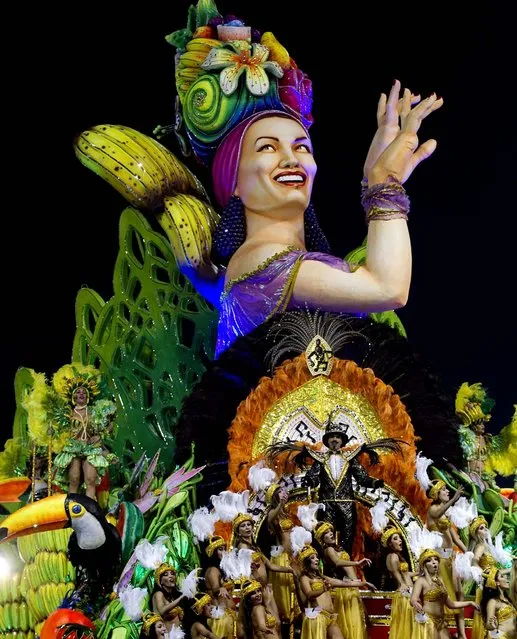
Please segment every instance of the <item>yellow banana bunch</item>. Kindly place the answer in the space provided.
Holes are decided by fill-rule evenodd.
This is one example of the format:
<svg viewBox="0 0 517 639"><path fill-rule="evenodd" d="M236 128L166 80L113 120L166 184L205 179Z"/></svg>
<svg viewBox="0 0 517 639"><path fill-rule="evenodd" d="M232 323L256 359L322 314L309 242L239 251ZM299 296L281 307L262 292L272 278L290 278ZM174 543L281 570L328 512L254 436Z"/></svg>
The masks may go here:
<svg viewBox="0 0 517 639"><path fill-rule="evenodd" d="M75 154L83 164L105 179L132 205L138 208L153 211L162 207L164 196L179 192L193 194L204 199L208 199L205 191L197 178L169 150L153 139L131 128L118 125L99 125L85 131L79 135L75 142Z"/></svg>
<svg viewBox="0 0 517 639"><path fill-rule="evenodd" d="M34 631L38 634L38 627L46 618L74 588L75 570L68 560L67 550L71 529L54 530L21 537L17 540L20 554L26 562L23 571L14 582L12 586L14 598L9 599L18 603L12 605L7 612L12 624L16 621L17 625L13 626L13 630L24 631Z"/></svg>
<svg viewBox="0 0 517 639"><path fill-rule="evenodd" d="M181 102L190 86L203 70L200 66L212 48L222 46L222 42L216 39L199 37L191 39L186 46L186 50L179 58L176 67L176 84Z"/></svg>
<svg viewBox="0 0 517 639"><path fill-rule="evenodd" d="M219 218L214 209L204 201L190 195L179 194L172 197L166 197L164 201L165 206L164 211L157 215L157 219L170 240L174 254L180 269L187 267L197 270L209 267L212 241L212 236Z"/></svg>

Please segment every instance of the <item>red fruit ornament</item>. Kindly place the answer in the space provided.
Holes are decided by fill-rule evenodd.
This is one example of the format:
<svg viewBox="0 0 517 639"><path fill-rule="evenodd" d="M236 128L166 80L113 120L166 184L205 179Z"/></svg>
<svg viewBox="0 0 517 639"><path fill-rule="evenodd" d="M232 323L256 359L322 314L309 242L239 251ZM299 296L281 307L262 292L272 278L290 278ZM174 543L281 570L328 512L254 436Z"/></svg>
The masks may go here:
<svg viewBox="0 0 517 639"><path fill-rule="evenodd" d="M66 608L59 608L49 615L41 628L40 639L95 639L95 627L93 622L80 611Z"/></svg>

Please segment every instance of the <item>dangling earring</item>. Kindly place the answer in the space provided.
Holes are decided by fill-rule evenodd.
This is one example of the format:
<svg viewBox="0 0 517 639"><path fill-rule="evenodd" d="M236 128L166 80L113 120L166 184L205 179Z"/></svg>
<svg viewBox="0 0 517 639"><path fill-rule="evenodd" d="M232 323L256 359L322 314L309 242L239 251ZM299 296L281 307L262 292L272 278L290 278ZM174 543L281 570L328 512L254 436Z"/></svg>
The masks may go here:
<svg viewBox="0 0 517 639"><path fill-rule="evenodd" d="M304 218L304 223L305 245L308 251L314 251L326 253L330 253L330 246L328 241L320 226L315 213L314 206L311 201L308 207L305 211Z"/></svg>
<svg viewBox="0 0 517 639"><path fill-rule="evenodd" d="M237 196L233 195L226 206L221 213L221 218L216 230L214 237L212 253L213 261L219 264L227 265L231 257L244 242L246 238L246 221L244 213L244 206L241 199Z"/></svg>

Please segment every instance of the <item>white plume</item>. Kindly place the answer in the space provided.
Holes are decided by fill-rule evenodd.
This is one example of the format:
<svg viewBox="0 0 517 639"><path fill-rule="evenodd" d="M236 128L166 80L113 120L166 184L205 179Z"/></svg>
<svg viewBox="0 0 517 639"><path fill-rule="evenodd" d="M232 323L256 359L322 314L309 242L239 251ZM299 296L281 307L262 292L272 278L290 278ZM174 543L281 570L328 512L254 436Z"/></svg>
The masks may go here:
<svg viewBox="0 0 517 639"><path fill-rule="evenodd" d="M443 538L442 534L434 531L429 531L426 527L420 528L417 523L413 521L407 526L409 546L417 559L422 552L427 549L438 549L442 547L443 542Z"/></svg>
<svg viewBox="0 0 517 639"><path fill-rule="evenodd" d="M207 507L200 507L189 515L187 522L196 542L204 542L214 534L214 528L215 524L218 519L216 512L209 512Z"/></svg>
<svg viewBox="0 0 517 639"><path fill-rule="evenodd" d="M242 549L238 550L235 548L229 551L223 550L222 557L220 563L220 567L227 579L237 580L243 577L251 577L251 558L254 551L250 549Z"/></svg>
<svg viewBox="0 0 517 639"><path fill-rule="evenodd" d="M271 558L273 558L279 556L284 552L284 548L281 544L277 546L272 546L271 549L270 554Z"/></svg>
<svg viewBox="0 0 517 639"><path fill-rule="evenodd" d="M168 632L166 636L167 639L184 639L185 635L185 633L181 627L176 625L172 625L171 629Z"/></svg>
<svg viewBox="0 0 517 639"><path fill-rule="evenodd" d="M325 511L325 505L321 503L311 503L307 505L300 505L297 512L297 515L302 524L305 529L309 531L313 531L315 526L318 522L316 518L316 514L319 509Z"/></svg>
<svg viewBox="0 0 517 639"><path fill-rule="evenodd" d="M185 578L179 587L180 592L188 598L193 598L197 591L197 581L200 579L197 574L200 568L196 568L189 573Z"/></svg>
<svg viewBox="0 0 517 639"><path fill-rule="evenodd" d="M416 458L416 469L415 476L425 491L428 489L431 484L431 482L427 472L428 467L433 464L433 460L428 458L424 456L419 452Z"/></svg>
<svg viewBox="0 0 517 639"><path fill-rule="evenodd" d="M160 564L164 563L167 555L167 547L162 543L165 537L161 536L152 544L146 539L141 539L135 548L134 552L137 559L144 568L151 569L156 569Z"/></svg>
<svg viewBox="0 0 517 639"><path fill-rule="evenodd" d="M448 509L447 514L452 523L460 529L468 526L478 514L477 507L473 501L469 501L464 497L460 497L456 503Z"/></svg>
<svg viewBox="0 0 517 639"><path fill-rule="evenodd" d="M293 555L297 555L302 549L306 544L311 544L312 540L312 534L303 527L299 526L294 526L290 533L290 537Z"/></svg>
<svg viewBox="0 0 517 639"><path fill-rule="evenodd" d="M249 500L249 489L241 492L222 491L219 495L212 495L211 500L218 518L223 522L231 522L238 514L247 512Z"/></svg>
<svg viewBox="0 0 517 639"><path fill-rule="evenodd" d="M503 533L501 532L495 537L494 544L489 538L486 542L491 554L498 564L506 568L512 562L513 556L508 552L504 550L503 546L502 537Z"/></svg>
<svg viewBox="0 0 517 639"><path fill-rule="evenodd" d="M374 506L370 508L370 512L372 520L372 525L374 530L379 533L383 531L389 523L388 517L386 516L386 512L388 508L388 504L383 500L379 499Z"/></svg>
<svg viewBox="0 0 517 639"><path fill-rule="evenodd" d="M277 477L276 473L271 469L266 467L263 460L250 467L248 475L248 481L251 488L255 493L266 490L268 487L276 481Z"/></svg>
<svg viewBox="0 0 517 639"><path fill-rule="evenodd" d="M119 598L127 615L131 618L132 621L137 621L142 618L144 603L148 594L147 588L133 588L130 584L119 592Z"/></svg>
<svg viewBox="0 0 517 639"><path fill-rule="evenodd" d="M214 619L218 619L223 617L225 614L225 608L218 606L212 606L210 609L210 618Z"/></svg>
<svg viewBox="0 0 517 639"><path fill-rule="evenodd" d="M464 580L474 580L480 585L482 581L482 571L480 567L472 564L474 557L474 553L470 551L463 553L457 553L455 556L454 563L455 569L459 577Z"/></svg>

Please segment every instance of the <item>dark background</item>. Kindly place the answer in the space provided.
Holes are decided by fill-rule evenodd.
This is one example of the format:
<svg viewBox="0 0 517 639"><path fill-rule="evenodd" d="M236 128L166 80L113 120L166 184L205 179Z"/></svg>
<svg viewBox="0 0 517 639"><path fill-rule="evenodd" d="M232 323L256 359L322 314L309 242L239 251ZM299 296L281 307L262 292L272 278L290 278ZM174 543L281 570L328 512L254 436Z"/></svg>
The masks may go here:
<svg viewBox="0 0 517 639"><path fill-rule="evenodd" d="M417 168L406 185L412 201L410 224L414 256L414 270L409 303L400 313L412 344L454 389L464 381L483 383L496 402L490 427L494 432L509 422L517 398L516 381L517 341L514 310L516 286L515 195L515 34L509 34L509 16L496 4L453 14L447 6L384 4L382 8L366 3L345 7L333 9L321 2L304 11L299 3L263 2L219 2L220 11L235 13L260 30L272 30L313 82L315 124L311 130L319 169L314 195L319 217L336 254L343 255L362 242L366 230L358 197L363 161L375 128L376 104L381 91L388 91L395 78L424 97L435 91L446 104L423 124L420 137L438 139L436 154ZM2 369L2 440L10 436L14 407L13 379L18 366L27 366L50 375L70 359L74 330L74 302L77 289L86 284L108 300L112 291L111 275L118 248L118 217L124 206L123 198L76 160L71 146L75 135L90 126L103 123L121 123L150 134L156 125L172 123L174 98L173 50L163 36L185 25L187 2L177 0L167 3L145 2L132 9L125 3L79 3L53 16L45 6L32 10L19 5L20 18L5 26L17 36L4 58L4 136L9 170L4 175L4 280L7 285L4 301L5 348ZM163 141L179 155L174 138ZM188 162L203 180L206 174Z"/></svg>

